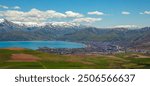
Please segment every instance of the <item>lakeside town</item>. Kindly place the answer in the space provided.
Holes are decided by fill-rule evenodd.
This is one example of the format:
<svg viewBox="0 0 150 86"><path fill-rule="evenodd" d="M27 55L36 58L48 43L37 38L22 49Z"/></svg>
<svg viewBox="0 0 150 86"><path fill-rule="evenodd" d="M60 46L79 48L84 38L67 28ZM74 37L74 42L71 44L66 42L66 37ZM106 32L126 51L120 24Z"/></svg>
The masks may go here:
<svg viewBox="0 0 150 86"><path fill-rule="evenodd" d="M110 42L86 42L85 45L86 43L86 47L82 48L54 48L42 47L36 50L43 52L49 53L62 54L108 54L123 53L131 52L136 53L140 53L149 54L150 52L150 50L143 49L139 49L127 47L121 46L117 44Z"/></svg>

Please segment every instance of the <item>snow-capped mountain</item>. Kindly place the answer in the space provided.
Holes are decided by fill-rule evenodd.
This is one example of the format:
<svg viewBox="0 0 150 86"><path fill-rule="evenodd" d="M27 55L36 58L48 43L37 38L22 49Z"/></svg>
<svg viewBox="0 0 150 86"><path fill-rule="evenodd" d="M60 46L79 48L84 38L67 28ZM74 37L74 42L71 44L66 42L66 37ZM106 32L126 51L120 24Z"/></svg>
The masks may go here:
<svg viewBox="0 0 150 86"><path fill-rule="evenodd" d="M0 23L4 22L5 20L4 19L0 19Z"/></svg>
<svg viewBox="0 0 150 86"><path fill-rule="evenodd" d="M58 27L61 28L59 27L64 28L70 28L77 27L81 27L81 25L76 23L68 22L46 22L42 23L32 22L22 22L14 21L14 22L6 20L7 19L0 19L0 24L5 24L9 23L7 24L11 23L13 25L17 25L21 27L45 27L50 26L48 27L55 28L55 27L58 28Z"/></svg>
<svg viewBox="0 0 150 86"><path fill-rule="evenodd" d="M122 28L100 29L95 27L91 27L78 24L74 23L62 22L56 22L42 23L24 22L12 22L5 19L0 19L0 41L21 41L46 40L55 40L80 41L110 41L112 42L117 41L117 43L121 43L132 42L140 44L141 43L148 43L150 42L149 38L150 28L148 27L146 27L142 29L132 29L134 30Z"/></svg>
<svg viewBox="0 0 150 86"><path fill-rule="evenodd" d="M47 40L54 39L59 36L61 36L65 34L68 34L73 33L80 30L85 28L85 26L78 24L74 23L62 22L50 22L42 23L26 22L15 22L9 21L5 19L0 19L0 40L34 40L32 39L36 40L40 39L41 40Z"/></svg>
<svg viewBox="0 0 150 86"><path fill-rule="evenodd" d="M12 22L5 19L0 19L0 32L4 31L8 32L9 31L16 30L17 31L22 28L25 28L21 26Z"/></svg>
<svg viewBox="0 0 150 86"><path fill-rule="evenodd" d="M42 23L29 22L12 22L21 26L32 27L38 27L46 25Z"/></svg>

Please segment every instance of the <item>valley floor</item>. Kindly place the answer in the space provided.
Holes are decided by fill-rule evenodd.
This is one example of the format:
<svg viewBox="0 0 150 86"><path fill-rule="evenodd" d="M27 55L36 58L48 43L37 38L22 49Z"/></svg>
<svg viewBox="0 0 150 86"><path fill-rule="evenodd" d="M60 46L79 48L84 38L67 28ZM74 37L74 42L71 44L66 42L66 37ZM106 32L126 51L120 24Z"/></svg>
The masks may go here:
<svg viewBox="0 0 150 86"><path fill-rule="evenodd" d="M7 49L0 49L0 68L3 69L138 69L150 69L150 55L143 54L139 53L121 53L110 55L91 54L82 54L70 55L72 54L64 55L52 54L44 53L39 51L26 49L16 48L9 48Z"/></svg>

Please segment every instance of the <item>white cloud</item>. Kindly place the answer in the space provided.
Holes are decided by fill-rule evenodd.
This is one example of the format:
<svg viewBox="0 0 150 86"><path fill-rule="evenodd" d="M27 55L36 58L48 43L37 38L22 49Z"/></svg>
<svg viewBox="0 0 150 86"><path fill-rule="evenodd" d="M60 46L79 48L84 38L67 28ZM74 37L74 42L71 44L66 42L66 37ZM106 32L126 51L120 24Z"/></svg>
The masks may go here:
<svg viewBox="0 0 150 86"><path fill-rule="evenodd" d="M66 15L52 10L42 11L41 11L37 9L31 9L30 11L26 12L14 10L0 11L1 16L0 14L0 16L9 20L14 21L29 22L40 22L45 21L50 18L65 18L66 16Z"/></svg>
<svg viewBox="0 0 150 86"><path fill-rule="evenodd" d="M6 9L10 8L8 6L0 5L0 8Z"/></svg>
<svg viewBox="0 0 150 86"><path fill-rule="evenodd" d="M71 11L66 11L65 13L67 17L83 17L83 15L82 14Z"/></svg>
<svg viewBox="0 0 150 86"><path fill-rule="evenodd" d="M150 11L145 11L144 14L150 14Z"/></svg>
<svg viewBox="0 0 150 86"><path fill-rule="evenodd" d="M130 28L128 29L133 28L138 28L138 26L136 25L116 25L118 26L114 26L114 28Z"/></svg>
<svg viewBox="0 0 150 86"><path fill-rule="evenodd" d="M13 9L17 9L15 10L22 9L18 6L14 6Z"/></svg>
<svg viewBox="0 0 150 86"><path fill-rule="evenodd" d="M101 21L103 19L99 18L92 18L89 17L85 18L77 18L72 21L74 22L78 22L76 23L84 22L82 23L86 22L84 23L90 23L98 21Z"/></svg>
<svg viewBox="0 0 150 86"><path fill-rule="evenodd" d="M85 16L83 15L82 14L71 11L68 11L64 13L57 12L53 10L50 10L42 11L34 8L29 11L25 12L17 10L10 10L0 11L0 17L5 18L12 21L28 22L44 22L50 19L55 18L77 18ZM18 8L17 6L16 8Z"/></svg>
<svg viewBox="0 0 150 86"><path fill-rule="evenodd" d="M145 14L150 15L150 11L144 11L143 13L141 12L140 14Z"/></svg>
<svg viewBox="0 0 150 86"><path fill-rule="evenodd" d="M66 18L66 15L62 13L54 11L55 10L49 10L45 11L45 16L47 16L49 18ZM44 12L44 11L43 10L43 12Z"/></svg>
<svg viewBox="0 0 150 86"><path fill-rule="evenodd" d="M88 12L89 15L104 15L104 13L102 12L96 11L92 11L94 12Z"/></svg>
<svg viewBox="0 0 150 86"><path fill-rule="evenodd" d="M15 10L21 9L19 6L9 7L10 6L0 5L0 8L7 9L17 9Z"/></svg>
<svg viewBox="0 0 150 86"><path fill-rule="evenodd" d="M33 8L35 9L31 9L29 12L25 12L24 15L29 17L42 18L47 18L45 19L50 18L64 18L67 16L65 14L57 12L53 10L41 11L37 9Z"/></svg>
<svg viewBox="0 0 150 86"><path fill-rule="evenodd" d="M29 11L23 12L25 11L17 10L10 10L0 11L0 17L3 18L7 19L11 21L20 22L35 22L39 23L42 22L46 22L51 21L52 23L54 18L54 20L58 20L62 22L67 20L68 21L72 22L73 23L90 23L100 21L103 19L99 18L94 18L88 17L84 17L84 15L76 12L71 11L67 11L64 13L59 12L52 10L50 10L42 11L35 8L34 8ZM19 9L19 7L16 7L16 9Z"/></svg>
<svg viewBox="0 0 150 86"><path fill-rule="evenodd" d="M129 15L130 13L131 12L123 11L122 14L125 15Z"/></svg>

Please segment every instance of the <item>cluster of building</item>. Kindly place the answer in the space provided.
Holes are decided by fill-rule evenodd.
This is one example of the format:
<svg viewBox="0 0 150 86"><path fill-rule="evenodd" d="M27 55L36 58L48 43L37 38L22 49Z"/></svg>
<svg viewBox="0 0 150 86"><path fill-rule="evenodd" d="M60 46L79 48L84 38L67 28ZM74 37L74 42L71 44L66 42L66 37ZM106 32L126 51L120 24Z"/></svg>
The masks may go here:
<svg viewBox="0 0 150 86"><path fill-rule="evenodd" d="M141 53L150 54L150 50L142 49L128 49L128 52Z"/></svg>
<svg viewBox="0 0 150 86"><path fill-rule="evenodd" d="M149 52L149 51L141 49L131 49L123 47L120 46L114 43L110 42L86 42L86 46L87 45L85 48L49 48L47 47L39 48L38 51L49 53L62 54L111 54L123 52L136 52L145 53Z"/></svg>
<svg viewBox="0 0 150 86"><path fill-rule="evenodd" d="M98 53L105 54L110 54L120 52L124 51L123 50L123 48L117 45L106 42L92 42L85 44L88 46L84 48L46 48L48 47L39 48L38 51L46 52L49 53L64 54L85 54L93 53L97 54L95 53L100 54Z"/></svg>

